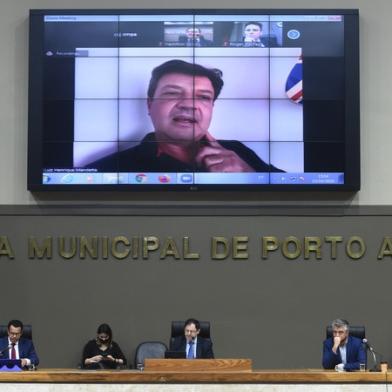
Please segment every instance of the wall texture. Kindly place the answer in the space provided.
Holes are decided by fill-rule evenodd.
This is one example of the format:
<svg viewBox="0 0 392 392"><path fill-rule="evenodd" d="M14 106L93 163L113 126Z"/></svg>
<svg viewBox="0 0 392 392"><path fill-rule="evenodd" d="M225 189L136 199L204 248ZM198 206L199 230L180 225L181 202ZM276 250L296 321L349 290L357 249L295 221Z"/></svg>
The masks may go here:
<svg viewBox="0 0 392 392"><path fill-rule="evenodd" d="M392 361L391 300L389 285L392 268L390 256L378 261L377 256L384 236L390 235L391 212L348 214L344 207L352 204L361 206L389 204L392 199L392 187L389 183L391 134L390 97L392 52L386 48L392 37L389 20L392 9L390 0L331 0L327 2L319 0L274 0L238 2L231 0L225 2L226 7L257 8L360 8L361 74L362 190L356 194L293 193L284 195L271 193L229 194L184 194L178 193L142 194L31 194L26 190L28 50L28 8L96 8L163 7L157 0L135 1L114 0L109 3L101 0L20 0L16 2L1 2L0 11L0 126L1 132L0 155L0 204L15 205L0 215L0 273L2 285L1 323L16 317L33 324L35 341L44 367L71 367L77 365L83 344L94 335L99 322L109 322L128 357L132 357L137 344L144 340L168 340L171 320L192 316L211 321L217 357L251 357L258 368L319 367L324 327L334 317L344 316L354 324L366 324L369 338L387 360ZM139 255L120 260L113 256L64 258L58 251L58 239L63 236L68 247L73 236L80 237L135 237L155 236L164 243L171 236L181 251L183 237L189 237L191 250L200 253L198 261L168 256L160 259L160 251L150 252L146 259ZM275 236L280 240L293 235L302 243L307 235L322 239L322 257L317 261L313 252L307 260L303 252L291 261L279 250L270 253L266 260L261 257L261 240L262 236ZM215 236L248 236L248 257L235 260L232 255L223 260L212 260L210 239ZM49 235L53 238L53 255L49 258L29 257L29 239L32 235L40 246ZM341 211L330 214L327 209L287 214L284 205L338 205ZM360 236L366 245L366 253L357 260L351 258L344 248L352 236ZM167 0L165 6L175 8L193 7L222 8L221 2L200 0L196 2ZM337 259L332 258L330 242L325 243L325 236L342 236L342 244L337 245ZM46 209L27 212L17 205L63 205L51 212ZM259 212L258 207L278 206L269 213ZM353 240L352 257L360 251L359 243ZM121 206L134 206L131 213L122 213ZM111 206L118 209L116 213L103 211ZM166 251L175 252L169 240ZM294 252L290 245L285 253ZM238 206L252 209L235 210ZM220 214L216 213L222 207L226 209Z"/></svg>
<svg viewBox="0 0 392 392"><path fill-rule="evenodd" d="M391 214L342 215L319 210L317 215L299 211L295 213L211 216L203 210L196 216L167 211L154 216L103 210L99 213L67 215L56 210L46 215L2 215L0 222L0 272L3 296L1 318L4 323L13 318L21 318L24 322L33 324L35 342L44 367L72 367L77 365L84 342L94 337L97 325L102 322L109 322L114 329L115 337L129 357L133 357L137 343L147 340L161 340L168 343L171 320L184 319L191 316L211 321L215 352L218 357L239 357L252 358L256 368L317 368L321 366L321 346L327 323L337 317L345 317L354 325L366 325L368 338L387 360L392 361L392 326L390 284L392 262L389 245L384 247L384 258L377 259L384 239L390 235ZM119 236L138 239L139 247L125 245L123 240L116 243L114 253L109 246L107 258L101 245L107 236L110 244ZM28 244L33 236L38 248L42 248L46 238L52 237L52 255L34 253ZM279 241L279 248L263 257L262 237L275 236ZM84 235L90 242L95 235L99 245L96 255L81 251L80 241ZM226 237L231 249L225 259L214 258L225 252L221 241L215 252L211 252L213 237ZM319 259L316 252L305 253L305 237L320 238ZM147 246L159 248L143 256L143 237L157 237L159 245L150 238ZM296 237L301 248L297 255L294 238L283 252L284 242L290 236ZM327 236L340 236L334 257L332 242ZM75 256L70 258L72 237L76 237L77 245ZM239 237L236 255L232 250L233 236ZM189 250L183 251L183 237L189 237ZM187 259L191 253L199 253L198 259ZM59 243L60 237L65 238L62 252ZM126 249L131 249L129 255L121 259ZM362 238L362 244L354 236Z"/></svg>

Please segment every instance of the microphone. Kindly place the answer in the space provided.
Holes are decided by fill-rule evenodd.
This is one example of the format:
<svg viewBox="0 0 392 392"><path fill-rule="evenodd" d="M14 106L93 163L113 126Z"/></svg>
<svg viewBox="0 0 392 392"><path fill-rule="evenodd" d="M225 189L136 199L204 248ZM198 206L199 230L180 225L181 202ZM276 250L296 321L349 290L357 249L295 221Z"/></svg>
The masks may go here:
<svg viewBox="0 0 392 392"><path fill-rule="evenodd" d="M372 346L371 346L366 338L364 338L363 337L362 342L369 351L374 352L374 350Z"/></svg>
<svg viewBox="0 0 392 392"><path fill-rule="evenodd" d="M372 371L378 371L377 366L377 362L376 353L372 346L371 346L366 338L364 338L363 337L362 342L366 348L371 354L373 359L374 365L373 369L370 370Z"/></svg>
<svg viewBox="0 0 392 392"><path fill-rule="evenodd" d="M13 345L9 345L5 347L0 350L0 356L2 356L5 351L9 350L12 346Z"/></svg>

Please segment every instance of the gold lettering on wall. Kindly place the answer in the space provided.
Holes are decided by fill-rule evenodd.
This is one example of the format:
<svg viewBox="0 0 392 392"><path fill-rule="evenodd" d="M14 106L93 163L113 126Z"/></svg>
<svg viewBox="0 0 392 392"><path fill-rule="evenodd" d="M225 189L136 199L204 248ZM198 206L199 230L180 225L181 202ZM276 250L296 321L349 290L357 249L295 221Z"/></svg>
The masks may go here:
<svg viewBox="0 0 392 392"><path fill-rule="evenodd" d="M325 242L331 244L331 259L335 260L337 257L337 243L339 243L343 242L343 237L341 236L326 236L325 238Z"/></svg>
<svg viewBox="0 0 392 392"><path fill-rule="evenodd" d="M9 258L9 259L13 259L15 256L14 257L14 252L11 245L10 241L9 241L7 236L0 236L0 257L3 256L5 256Z"/></svg>
<svg viewBox="0 0 392 392"><path fill-rule="evenodd" d="M321 237L310 236L306 236L304 240L304 256L305 260L310 258L310 253L314 253L316 257L316 259L320 259L322 258L321 249L322 242L320 238Z"/></svg>
<svg viewBox="0 0 392 392"><path fill-rule="evenodd" d="M59 244L59 252L60 256L66 259L70 259L74 257L76 253L77 247L76 241L76 237L70 237L67 242L66 238L62 236L60 236L58 240ZM66 241L67 243L68 241L68 246L66 251Z"/></svg>
<svg viewBox="0 0 392 392"><path fill-rule="evenodd" d="M211 258L215 260L222 260L227 258L229 254L230 250L229 249L229 242L227 238L220 236L213 236L211 240Z"/></svg>
<svg viewBox="0 0 392 392"><path fill-rule="evenodd" d="M278 238L275 236L266 236L262 237L262 256L263 260L268 258L268 253L271 252L275 251L279 248L280 244Z"/></svg>
<svg viewBox="0 0 392 392"><path fill-rule="evenodd" d="M200 257L199 253L195 252L191 252L190 247L190 238L186 236L184 237L183 238L183 255L184 259L199 259Z"/></svg>
<svg viewBox="0 0 392 392"><path fill-rule="evenodd" d="M87 254L93 259L97 259L98 255L98 238L95 236L91 237L90 239L85 236L81 236L79 241L80 243L80 250L79 255L81 259L85 259Z"/></svg>
<svg viewBox="0 0 392 392"><path fill-rule="evenodd" d="M389 237L384 237L377 256L377 259L381 260L382 259L386 256L392 256L392 239Z"/></svg>
<svg viewBox="0 0 392 392"><path fill-rule="evenodd" d="M28 246L28 257L31 258L36 258L43 259L44 257L47 259L51 259L53 254L53 241L51 236L47 236L43 241L41 247L38 243L36 238L34 237L29 237Z"/></svg>
<svg viewBox="0 0 392 392"><path fill-rule="evenodd" d="M249 237L247 236L234 236L233 239L232 246L233 258L236 259L248 259L249 256L248 251L248 247Z"/></svg>
<svg viewBox="0 0 392 392"><path fill-rule="evenodd" d="M130 249L129 247L130 243L127 237L123 236L117 236L113 238L112 243L112 248L111 246L112 251L112 255L117 259L124 259L129 256Z"/></svg>
<svg viewBox="0 0 392 392"><path fill-rule="evenodd" d="M112 238L105 236L94 236L90 237L81 235L69 237L63 236L59 236L56 243L51 236L41 239L30 236L28 242L28 257L32 259L51 259L55 250L59 256L66 259L71 259L77 256L81 259L101 259L106 260L111 256L114 258L121 260L129 257L133 259L148 259L153 251L159 251L161 260L171 257L177 260L182 259L196 260L200 258L200 254L192 250L190 244L190 237L186 236L181 239L182 249L173 237L167 237L161 240L155 236L144 236L146 237L134 236L130 238L123 236L116 236ZM7 246L7 237L3 236L0 244L3 248L3 255L9 255L13 254L11 246ZM243 257L243 251L244 245L239 238L236 247L238 250L238 257Z"/></svg>
<svg viewBox="0 0 392 392"><path fill-rule="evenodd" d="M219 236L215 236L211 238L211 258L214 260L223 260L227 258L231 255L233 259L248 259L249 257L248 248L249 236L233 236L232 241L225 237Z"/></svg>
<svg viewBox="0 0 392 392"><path fill-rule="evenodd" d="M102 258L104 259L108 259L109 255L109 238L107 236L103 236L102 239Z"/></svg>
<svg viewBox="0 0 392 392"><path fill-rule="evenodd" d="M136 259L139 257L140 243L140 238L136 236L135 235L132 239L131 250L132 248L132 256L130 256L134 259Z"/></svg>
<svg viewBox="0 0 392 392"><path fill-rule="evenodd" d="M284 239L284 240L282 244L282 252L283 256L291 260L296 259L300 256L302 249L301 243L298 239L298 238L293 236L289 236Z"/></svg>
<svg viewBox="0 0 392 392"><path fill-rule="evenodd" d="M163 245L160 255L160 259L164 259L169 256L171 256L178 260L179 258L180 260L180 256L176 243L172 237L167 237Z"/></svg>
<svg viewBox="0 0 392 392"><path fill-rule="evenodd" d="M65 259L77 258L81 260L89 259L98 260L96 259L107 260L111 258L122 260L126 258L136 260L145 260L151 257L162 259L183 260L200 260L201 254L191 247L192 236L185 236L177 238L173 236L162 237L154 236L128 236L122 235L113 237L107 236L60 236L56 237L48 236L40 238L33 236L28 237L27 255L29 259L51 259L55 256ZM320 260L325 259L336 260L338 256L338 251L345 252L346 257L355 260L363 258L368 251L365 240L359 236L344 237L339 235L297 237L292 235L281 239L276 236L261 236L261 254L251 254L249 246L251 237L244 235L236 235L231 237L221 236L213 236L209 238L209 254L203 254L203 259L207 256L207 260L246 260L260 257L265 260L273 256L277 260L284 258L290 260L295 260L301 257L305 260ZM392 262L392 236L384 236L378 249L372 249L372 256L380 261L388 257ZM0 258L15 258L15 254L8 237L4 234L0 239Z"/></svg>
<svg viewBox="0 0 392 392"><path fill-rule="evenodd" d="M149 252L151 252L156 251L159 247L159 238L155 236L146 236L148 237L143 237L143 258L146 259L149 257Z"/></svg>
<svg viewBox="0 0 392 392"><path fill-rule="evenodd" d="M357 236L353 236L351 237L350 237L346 245L346 252L348 256L352 259L360 259L365 254L366 250L366 246L364 241L361 237Z"/></svg>

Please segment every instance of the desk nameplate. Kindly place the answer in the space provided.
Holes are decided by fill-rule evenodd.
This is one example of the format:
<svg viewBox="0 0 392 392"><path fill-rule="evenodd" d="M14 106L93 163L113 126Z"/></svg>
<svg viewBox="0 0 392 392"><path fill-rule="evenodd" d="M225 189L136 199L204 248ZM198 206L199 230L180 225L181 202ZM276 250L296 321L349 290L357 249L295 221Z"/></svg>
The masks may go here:
<svg viewBox="0 0 392 392"><path fill-rule="evenodd" d="M210 372L252 372L252 359L191 359L193 360L185 359L145 359L145 365L144 370L147 372L155 371L156 372L201 372L205 371Z"/></svg>

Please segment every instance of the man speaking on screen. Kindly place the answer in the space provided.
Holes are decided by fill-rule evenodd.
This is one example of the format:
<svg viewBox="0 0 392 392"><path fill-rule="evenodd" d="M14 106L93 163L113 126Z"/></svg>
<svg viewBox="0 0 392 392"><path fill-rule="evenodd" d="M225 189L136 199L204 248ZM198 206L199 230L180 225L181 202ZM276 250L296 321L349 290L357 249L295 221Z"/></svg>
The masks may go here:
<svg viewBox="0 0 392 392"><path fill-rule="evenodd" d="M139 145L104 158L87 165L100 171L110 171L131 172L135 171L156 172L258 172L281 171L258 157L254 152L239 141L231 140L217 140L209 132L209 128L212 118L215 101L218 97L223 86L222 74L220 70L208 68L180 60L170 60L153 69L148 89L147 100L148 112L154 127L155 131L147 134Z"/></svg>

